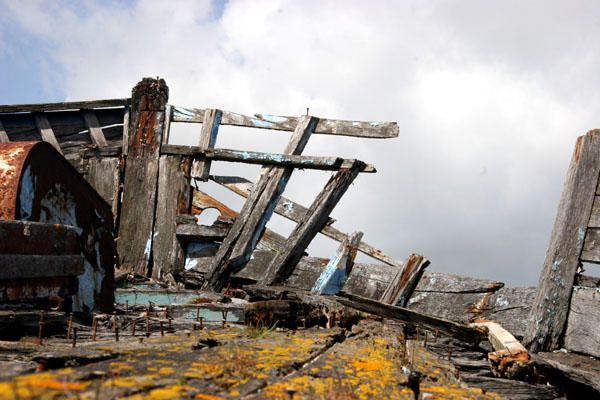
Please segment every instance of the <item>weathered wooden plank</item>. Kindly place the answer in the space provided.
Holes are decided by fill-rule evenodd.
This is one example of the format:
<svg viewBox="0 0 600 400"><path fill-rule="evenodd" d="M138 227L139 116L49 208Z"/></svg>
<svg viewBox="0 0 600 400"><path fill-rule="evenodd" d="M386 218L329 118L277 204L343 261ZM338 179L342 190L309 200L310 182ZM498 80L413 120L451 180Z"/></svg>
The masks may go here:
<svg viewBox="0 0 600 400"><path fill-rule="evenodd" d="M168 89L164 81L149 78L145 78L133 88L131 112L128 155L125 169L119 232L118 251L121 258L120 263L124 269L145 276L149 274L149 263L152 257L152 251L159 166L160 148L162 141L164 122L164 112L168 94Z"/></svg>
<svg viewBox="0 0 600 400"><path fill-rule="evenodd" d="M211 288L219 291L225 284L230 274L248 261L252 252L263 233L274 209L293 171L292 168L263 167L258 181L252 193L244 204L240 213L214 259L207 277L205 288ZM306 116L300 119L294 133L285 149L284 154L296 155L302 152L318 120L314 117Z"/></svg>
<svg viewBox="0 0 600 400"><path fill-rule="evenodd" d="M4 105L0 105L0 113L9 113L28 112L43 111L66 110L87 109L91 108L116 107L124 106L130 104L131 99L126 98L124 99L114 99L85 101L67 102L47 103L25 104Z"/></svg>
<svg viewBox="0 0 600 400"><path fill-rule="evenodd" d="M189 175L191 166L191 157L184 156L162 155L160 159L158 183L158 191L156 207L156 222L154 226L153 245L153 266L152 275L154 279L162 280L166 274L183 270L185 261L185 249L176 236L177 223L176 219L177 215L189 213L191 205L191 188Z"/></svg>
<svg viewBox="0 0 600 400"><path fill-rule="evenodd" d="M431 292L454 293L487 293L496 291L505 285L501 282L490 280L469 277L452 274L442 273L430 271L426 271L420 280L415 290L417 292Z"/></svg>
<svg viewBox="0 0 600 400"><path fill-rule="evenodd" d="M171 124L173 113L173 106L169 104L166 105L165 118L165 125L163 139L163 144L168 144L170 137L170 132Z"/></svg>
<svg viewBox="0 0 600 400"><path fill-rule="evenodd" d="M346 293L342 293L335 299L342 304L368 313L387 318L397 320L401 322L450 336L456 339L469 343L478 343L486 337L486 331L472 327L426 314L417 312L404 308L381 303L377 301Z"/></svg>
<svg viewBox="0 0 600 400"><path fill-rule="evenodd" d="M122 154L126 155L128 154L129 144L130 117L130 107L126 106L124 110L123 119L122 118L123 123L123 127L122 148Z"/></svg>
<svg viewBox="0 0 600 400"><path fill-rule="evenodd" d="M213 149L217 138L219 126L222 116L222 111L215 109L206 109L204 117L198 147L199 149L204 151ZM210 158L206 157L203 159L194 159L192 170L192 177L193 177L202 181L207 181L209 176L211 162Z"/></svg>
<svg viewBox="0 0 600 400"><path fill-rule="evenodd" d="M530 318L531 322L528 327L524 340L530 351L534 352L554 350L560 346L560 340L566 324L571 290L579 263L579 258L583 247L586 229L589 221L600 170L600 130L594 130L578 138L563 190L549 246L538 286L538 290Z"/></svg>
<svg viewBox="0 0 600 400"><path fill-rule="evenodd" d="M600 228L588 228L586 234L585 239L581 256L581 261L588 262L600 263Z"/></svg>
<svg viewBox="0 0 600 400"><path fill-rule="evenodd" d="M109 146L105 147L96 147L86 148L81 151L81 158L104 157L119 157L122 153L122 146Z"/></svg>
<svg viewBox="0 0 600 400"><path fill-rule="evenodd" d="M0 254L0 280L27 279L36 278L76 276L83 273L84 259L82 255L69 254L61 255L9 254Z"/></svg>
<svg viewBox="0 0 600 400"><path fill-rule="evenodd" d="M559 392L555 387L543 384L531 384L524 382L513 380L478 375L465 373L461 373L461 380L471 387L478 387L484 389L488 392L498 393L503 398L513 400L554 400L559 398Z"/></svg>
<svg viewBox="0 0 600 400"><path fill-rule="evenodd" d="M295 222L300 222L305 215L308 209L301 205L285 197L281 197L276 206L275 213ZM253 187L252 183L244 178L239 177L211 176L212 180L227 188L235 193L247 198L250 194ZM375 259L396 267L402 267L402 263L385 254L384 252L370 245L363 241L361 241L358 247L359 251ZM339 242L343 241L348 235L340 231L332 226L336 219L329 217L323 228L321 229L320 233Z"/></svg>
<svg viewBox="0 0 600 400"><path fill-rule="evenodd" d="M60 147L48 120L44 114L35 113L34 117L38 131L43 141L50 143L58 152L62 154L62 151Z"/></svg>
<svg viewBox="0 0 600 400"><path fill-rule="evenodd" d="M176 230L176 234L178 238L186 240L223 240L226 236L229 230L229 226L209 226L193 224L182 224L177 226Z"/></svg>
<svg viewBox="0 0 600 400"><path fill-rule="evenodd" d="M600 393L600 360L589 358L591 357L578 354L562 352L542 352L533 355L533 360L536 366L540 367L545 371L549 370L558 373L569 381L583 385L597 392L589 397L572 397L575 398L592 398Z"/></svg>
<svg viewBox="0 0 600 400"><path fill-rule="evenodd" d="M350 121L327 119L320 119L313 133L374 138L393 138L398 136L399 132L398 126L396 122L372 122ZM223 111L223 116L221 122L222 125L228 125L285 131L293 131L298 123L298 117L294 117L276 116L264 114L256 114L252 116L247 116L231 112ZM182 122L203 123L205 110L201 109L192 109L180 107L174 107L173 121L178 122Z"/></svg>
<svg viewBox="0 0 600 400"><path fill-rule="evenodd" d="M7 134L3 124L1 120L0 121L0 142L8 142L10 141Z"/></svg>
<svg viewBox="0 0 600 400"><path fill-rule="evenodd" d="M90 136L92 140L97 146L102 147L106 147L108 144L100 126L98 119L94 111L89 109L82 110L82 115L89 132Z"/></svg>
<svg viewBox="0 0 600 400"><path fill-rule="evenodd" d="M313 239L323 226L331 212L358 174L362 166L360 161L356 161L351 168L338 171L329 181L314 201L306 215L297 225L288 238L286 246L279 251L277 256L270 265L264 277L258 282L264 285L268 285L284 281L290 274L302 256L305 249Z"/></svg>
<svg viewBox="0 0 600 400"><path fill-rule="evenodd" d="M88 169L86 179L91 185L111 207L114 218L117 214L119 196L120 176L119 166L120 162L119 157L109 157L95 158L89 158L88 165Z"/></svg>
<svg viewBox="0 0 600 400"><path fill-rule="evenodd" d="M402 269L398 270L394 277L391 281L381 298L380 301L384 303L405 307L408 300L414 291L425 269L430 263L425 257L415 254L411 254L407 259Z"/></svg>
<svg viewBox="0 0 600 400"><path fill-rule="evenodd" d="M245 151L226 149L208 149L204 150L200 147L196 147L179 145L164 145L161 151L162 154L182 154L195 156L195 161L201 162L222 161L252 164L267 165L279 167L288 167L304 169L333 170L337 170L349 167L355 160L336 157L308 156L292 155L251 151ZM376 168L370 164L365 164L360 172L369 173L376 173ZM199 179L199 172L192 170L192 177Z"/></svg>
<svg viewBox="0 0 600 400"><path fill-rule="evenodd" d="M593 288L600 288L600 277L581 275L583 274L577 274L576 276L574 285L577 286L581 286Z"/></svg>
<svg viewBox="0 0 600 400"><path fill-rule="evenodd" d="M600 196L596 195L593 203L592 210L590 218L588 225L589 228L600 228Z"/></svg>
<svg viewBox="0 0 600 400"><path fill-rule="evenodd" d="M571 300L565 337L565 347L569 350L587 354L600 358L600 331L598 328L600 325L600 294L596 288L574 286Z"/></svg>
<svg viewBox="0 0 600 400"><path fill-rule="evenodd" d="M496 321L516 337L521 339L524 335L526 329L530 322L528 318L536 295L536 287L503 287L493 293L485 298L486 304L482 304L483 307L477 307L483 310L482 318Z"/></svg>
<svg viewBox="0 0 600 400"><path fill-rule="evenodd" d="M343 242L339 246L334 257L329 262L315 283L312 289L312 293L327 295L336 294L341 291L345 284L348 277L352 271L357 250L358 244L363 236L363 232L355 232Z"/></svg>

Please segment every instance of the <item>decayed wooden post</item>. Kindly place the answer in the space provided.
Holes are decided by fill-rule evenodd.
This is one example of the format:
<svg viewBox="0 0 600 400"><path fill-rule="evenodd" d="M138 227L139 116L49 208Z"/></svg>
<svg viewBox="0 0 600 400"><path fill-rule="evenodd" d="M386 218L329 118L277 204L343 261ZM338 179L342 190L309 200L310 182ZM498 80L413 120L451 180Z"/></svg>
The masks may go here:
<svg viewBox="0 0 600 400"><path fill-rule="evenodd" d="M578 138L566 179L539 283L535 301L530 314L530 322L524 337L524 341L532 352L555 350L561 346L560 340L564 330L568 315L569 306L575 275L580 262L579 258L582 251L586 230L590 216L600 170L600 130L594 130Z"/></svg>
<svg viewBox="0 0 600 400"><path fill-rule="evenodd" d="M423 274L425 269L430 264L429 260L422 256L415 254L411 254L406 261L401 269L398 270L379 300L384 303L402 307L404 307L408 301Z"/></svg>
<svg viewBox="0 0 600 400"><path fill-rule="evenodd" d="M160 151L162 141L165 116L165 109L168 98L168 87L163 79L145 78L133 88L131 101L128 152L125 169L123 195L119 231L119 239L117 243L121 266L138 274L146 276L149 272L152 249Z"/></svg>
<svg viewBox="0 0 600 400"><path fill-rule="evenodd" d="M357 248L363 236L362 232L357 231L343 241L338 248L336 254L329 262L315 283L311 291L317 294L322 294L331 295L339 293L342 289L346 281L352 270L357 252Z"/></svg>

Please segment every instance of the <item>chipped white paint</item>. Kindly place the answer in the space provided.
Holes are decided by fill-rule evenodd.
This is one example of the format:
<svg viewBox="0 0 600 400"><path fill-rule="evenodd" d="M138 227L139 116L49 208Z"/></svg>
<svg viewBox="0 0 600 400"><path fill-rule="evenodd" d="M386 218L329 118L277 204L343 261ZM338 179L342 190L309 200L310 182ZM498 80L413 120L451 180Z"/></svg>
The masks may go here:
<svg viewBox="0 0 600 400"><path fill-rule="evenodd" d="M20 205L20 215L21 219L26 220L31 217L32 213L32 204L34 196L36 184L36 178L32 174L31 170L31 166L28 165L22 175L20 187L19 201Z"/></svg>

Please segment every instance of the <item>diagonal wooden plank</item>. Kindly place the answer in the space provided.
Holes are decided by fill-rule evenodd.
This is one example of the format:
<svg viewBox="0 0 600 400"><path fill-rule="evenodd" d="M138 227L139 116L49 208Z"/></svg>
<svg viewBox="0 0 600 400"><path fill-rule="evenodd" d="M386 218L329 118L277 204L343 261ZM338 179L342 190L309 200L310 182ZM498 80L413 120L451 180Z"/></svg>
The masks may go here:
<svg viewBox="0 0 600 400"><path fill-rule="evenodd" d="M10 141L1 120L0 121L0 142L8 142Z"/></svg>
<svg viewBox="0 0 600 400"><path fill-rule="evenodd" d="M217 252L210 267L204 287L206 289L221 290L232 272L248 261L251 253L264 231L267 223L291 175L293 168L263 167L259 179L252 192L243 206L239 216L235 221L227 236ZM306 116L301 119L284 152L288 154L298 154L302 152L318 120L317 118Z"/></svg>
<svg viewBox="0 0 600 400"><path fill-rule="evenodd" d="M50 143L53 147L62 154L63 153L47 118L44 114L40 113L34 113L34 117L37 129L43 141Z"/></svg>
<svg viewBox="0 0 600 400"><path fill-rule="evenodd" d="M422 256L414 254L411 254L406 261L401 269L398 270L391 281L380 299L381 302L403 307L407 304L408 300L414 291L425 269L429 264L429 260Z"/></svg>
<svg viewBox="0 0 600 400"><path fill-rule="evenodd" d="M204 150L213 149L216 142L220 122L222 115L222 111L215 109L206 109L204 117L198 147L199 149ZM194 160L191 173L191 176L202 181L206 181L208 180L211 163L211 159L205 159L203 160Z"/></svg>
<svg viewBox="0 0 600 400"><path fill-rule="evenodd" d="M313 202L305 216L297 225L289 237L284 248L280 250L269 266L264 277L259 283L265 285L269 285L283 282L291 273L301 258L305 249L320 230L326 221L329 215L356 177L364 164L360 161L356 161L350 168L338 171L328 182L325 187Z"/></svg>
<svg viewBox="0 0 600 400"><path fill-rule="evenodd" d="M93 142L100 147L104 147L109 146L107 142L97 117L94 111L87 109L82 110L82 115L85 123L89 131L90 136Z"/></svg>

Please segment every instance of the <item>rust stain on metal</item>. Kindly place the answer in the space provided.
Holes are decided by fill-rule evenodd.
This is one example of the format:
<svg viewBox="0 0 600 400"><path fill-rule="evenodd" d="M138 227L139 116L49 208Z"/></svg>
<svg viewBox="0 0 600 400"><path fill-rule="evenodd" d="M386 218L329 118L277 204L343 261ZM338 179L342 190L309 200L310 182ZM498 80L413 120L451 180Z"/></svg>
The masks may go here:
<svg viewBox="0 0 600 400"><path fill-rule="evenodd" d="M23 167L31 149L38 142L2 142L0 145L0 192L2 195L0 198L0 219L15 219L17 211L16 209L17 203L19 184L22 174Z"/></svg>

